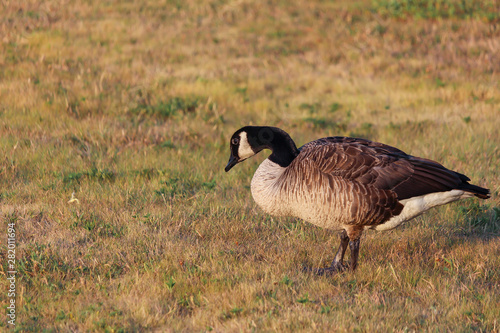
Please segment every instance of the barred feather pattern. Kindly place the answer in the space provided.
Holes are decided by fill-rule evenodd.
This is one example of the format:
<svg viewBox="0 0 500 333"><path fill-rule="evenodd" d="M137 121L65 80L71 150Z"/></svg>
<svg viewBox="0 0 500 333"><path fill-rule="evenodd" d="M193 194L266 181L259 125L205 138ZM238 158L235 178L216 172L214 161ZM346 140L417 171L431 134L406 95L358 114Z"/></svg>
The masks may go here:
<svg viewBox="0 0 500 333"><path fill-rule="evenodd" d="M339 229L355 225L363 226L370 225L377 225L390 218L401 211L403 206L397 202L395 195L389 191L368 187L356 182L350 182L340 177L317 172L305 172L311 169L313 161L306 159L299 163L293 163L287 168L283 168L266 159L259 167L254 176L251 185L252 195L257 204L267 213L277 216L292 216L300 218L320 227L331 229ZM299 175L306 175L310 176L303 179Z"/></svg>
<svg viewBox="0 0 500 333"><path fill-rule="evenodd" d="M273 215L298 217L318 226L330 229L375 228L381 230L392 228L416 216L433 207L473 195L480 197L489 197L489 191L467 183L469 179L464 175L447 169L438 163L433 161L408 155L396 148L379 143L361 139L342 137L331 137L310 142L299 149L300 153L288 167L282 167L268 159L261 164L253 177L251 185L252 195L257 204L266 212ZM385 227L380 226L389 221ZM404 211L404 205L409 206Z"/></svg>

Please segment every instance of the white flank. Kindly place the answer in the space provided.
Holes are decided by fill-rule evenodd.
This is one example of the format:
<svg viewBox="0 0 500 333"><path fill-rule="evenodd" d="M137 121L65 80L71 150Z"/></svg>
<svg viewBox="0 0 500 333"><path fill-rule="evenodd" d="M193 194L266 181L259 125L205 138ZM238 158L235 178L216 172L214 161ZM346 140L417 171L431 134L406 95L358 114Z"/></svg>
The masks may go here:
<svg viewBox="0 0 500 333"><path fill-rule="evenodd" d="M450 191L433 193L399 201L405 206L399 215L393 217L385 223L377 226L374 229L382 231L392 229L409 220L421 214L434 207L452 202L464 198L473 196L472 193L456 189Z"/></svg>

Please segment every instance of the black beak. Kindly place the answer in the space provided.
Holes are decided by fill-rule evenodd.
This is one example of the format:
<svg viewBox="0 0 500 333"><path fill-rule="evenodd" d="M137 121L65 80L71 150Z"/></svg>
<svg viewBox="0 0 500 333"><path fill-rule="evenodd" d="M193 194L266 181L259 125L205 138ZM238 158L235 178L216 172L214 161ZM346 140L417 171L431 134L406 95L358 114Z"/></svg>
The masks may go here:
<svg viewBox="0 0 500 333"><path fill-rule="evenodd" d="M238 163L238 161L236 157L233 156L235 155L231 155L230 159L229 159L228 163L225 168L225 171L228 172L232 167Z"/></svg>

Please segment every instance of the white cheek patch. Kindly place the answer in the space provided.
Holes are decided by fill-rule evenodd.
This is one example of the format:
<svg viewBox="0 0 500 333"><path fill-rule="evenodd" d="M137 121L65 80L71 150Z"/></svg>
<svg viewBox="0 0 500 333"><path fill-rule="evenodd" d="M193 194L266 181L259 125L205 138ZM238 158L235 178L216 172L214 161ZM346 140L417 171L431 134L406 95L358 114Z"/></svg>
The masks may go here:
<svg viewBox="0 0 500 333"><path fill-rule="evenodd" d="M240 135L240 143L238 149L238 155L240 159L240 161L248 158L254 155L255 155L255 153L252 149L248 142L247 136L247 132L241 132Z"/></svg>

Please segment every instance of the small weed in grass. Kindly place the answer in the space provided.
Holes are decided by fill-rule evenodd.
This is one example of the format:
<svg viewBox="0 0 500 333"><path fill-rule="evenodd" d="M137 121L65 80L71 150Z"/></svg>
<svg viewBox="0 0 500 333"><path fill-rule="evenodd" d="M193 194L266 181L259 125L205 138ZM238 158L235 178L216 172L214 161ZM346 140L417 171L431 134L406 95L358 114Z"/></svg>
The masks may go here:
<svg viewBox="0 0 500 333"><path fill-rule="evenodd" d="M383 36L387 31L387 27L383 25L379 24L378 23L372 31L372 34L377 34L381 36Z"/></svg>
<svg viewBox="0 0 500 333"><path fill-rule="evenodd" d="M362 123L362 125L354 131L350 133L351 138L352 137L356 137L368 139L373 139L371 138L375 136L375 130L372 123L370 123L364 122L366 123Z"/></svg>
<svg viewBox="0 0 500 333"><path fill-rule="evenodd" d="M209 189L213 189L216 185L216 184L215 180L213 180L209 182L203 182L201 185L205 188Z"/></svg>
<svg viewBox="0 0 500 333"><path fill-rule="evenodd" d="M331 311L331 307L329 306L324 305L322 306L321 307L320 313L323 314L329 314Z"/></svg>
<svg viewBox="0 0 500 333"><path fill-rule="evenodd" d="M306 292L306 294L299 298L297 300L298 303L305 304L309 302L310 302L309 296Z"/></svg>
<svg viewBox="0 0 500 333"><path fill-rule="evenodd" d="M485 19L491 22L500 20L500 14L498 10L498 6L495 1L467 0L469 1L457 0L405 0L401 1L389 0L377 0L373 2L373 10L384 16L390 16L404 19L412 17L425 19L432 18L456 18L460 19L477 18Z"/></svg>
<svg viewBox="0 0 500 333"><path fill-rule="evenodd" d="M246 96L248 88L249 87L244 86L246 87L239 87L235 89L236 92L244 96Z"/></svg>
<svg viewBox="0 0 500 333"><path fill-rule="evenodd" d="M170 276L168 280L165 283L165 284L170 291L172 290L176 283L172 276Z"/></svg>
<svg viewBox="0 0 500 333"><path fill-rule="evenodd" d="M220 318L223 320L227 320L233 318L237 316L243 312L243 308L235 307L227 311L223 311Z"/></svg>
<svg viewBox="0 0 500 333"><path fill-rule="evenodd" d="M155 169L151 168L144 168L146 169L136 170L132 171L132 174L134 174L140 177L143 177L149 180L153 178L159 172Z"/></svg>
<svg viewBox="0 0 500 333"><path fill-rule="evenodd" d="M165 186L154 192L160 196L175 197L184 197L191 196L195 194L199 191L203 189L208 190L212 190L216 185L215 179L208 182L203 182L191 179L182 179L178 177L172 177L164 182Z"/></svg>
<svg viewBox="0 0 500 333"><path fill-rule="evenodd" d="M242 308L237 307L233 308L229 311L233 314L238 314L242 312L243 310L243 308Z"/></svg>
<svg viewBox="0 0 500 333"><path fill-rule="evenodd" d="M331 113L333 113L341 109L342 107L343 106L339 103L336 102L331 104L328 110Z"/></svg>
<svg viewBox="0 0 500 333"><path fill-rule="evenodd" d="M35 242L35 243L27 247L22 258L18 262L17 270L23 276L27 277L28 281L31 281L31 277L35 278L39 274L46 274L54 272L60 272L67 273L70 269L67 263L44 244L39 244Z"/></svg>
<svg viewBox="0 0 500 333"><path fill-rule="evenodd" d="M321 104L316 102L316 103L311 104L307 103L303 103L299 105L299 109L302 110L308 110L309 114L317 114L321 107Z"/></svg>
<svg viewBox="0 0 500 333"><path fill-rule="evenodd" d="M99 223L100 219L94 213L86 214L85 213L79 214L73 211L73 215L75 219L75 221L72 226L73 227L71 228L80 227L88 231L93 231L95 228L97 223Z"/></svg>
<svg viewBox="0 0 500 333"><path fill-rule="evenodd" d="M125 226L117 226L112 224L106 223L103 224L103 225L99 227L98 231L98 235L101 237L114 237L118 238L124 235L126 230Z"/></svg>
<svg viewBox="0 0 500 333"><path fill-rule="evenodd" d="M291 279L287 276L285 275L280 282L282 284L289 286L293 285L293 281L291 281Z"/></svg>
<svg viewBox="0 0 500 333"><path fill-rule="evenodd" d="M165 101L161 101L156 104L152 105L145 101L139 104L134 108L129 111L133 114L144 114L163 118L167 118L175 115L179 113L185 114L189 113L194 112L199 105L201 100L201 97L174 97Z"/></svg>
<svg viewBox="0 0 500 333"><path fill-rule="evenodd" d="M437 87L445 87L446 85L446 83L439 78L435 78L435 83Z"/></svg>
<svg viewBox="0 0 500 333"><path fill-rule="evenodd" d="M164 148L169 149L175 148L175 146L171 140L167 140L163 142L158 145L160 148Z"/></svg>
<svg viewBox="0 0 500 333"><path fill-rule="evenodd" d="M56 320L64 320L66 317L66 315L64 311L62 310L60 310L57 315L56 318Z"/></svg>
<svg viewBox="0 0 500 333"><path fill-rule="evenodd" d="M305 122L312 124L314 128L324 129L329 128L336 128L341 129L345 128L345 126L341 124L336 123L335 121L331 121L321 117L309 117L304 119Z"/></svg>
<svg viewBox="0 0 500 333"><path fill-rule="evenodd" d="M89 179L95 179L99 181L112 180L116 179L115 178L115 174L114 172L107 169L103 169L101 170L94 167L89 171L85 174L87 175Z"/></svg>
<svg viewBox="0 0 500 333"><path fill-rule="evenodd" d="M351 292L354 292L357 288L357 282L355 279L350 281L347 284L347 285L351 290Z"/></svg>
<svg viewBox="0 0 500 333"><path fill-rule="evenodd" d="M108 169L99 169L94 167L89 170L81 172L71 172L63 176L63 183L68 184L72 184L77 183L79 184L84 177L102 182L103 181L112 181L116 179L116 174L112 171Z"/></svg>
<svg viewBox="0 0 500 333"><path fill-rule="evenodd" d="M119 310L115 310L117 309L114 310L110 312L110 316L114 317L115 316L121 316L123 315L123 311Z"/></svg>
<svg viewBox="0 0 500 333"><path fill-rule="evenodd" d="M72 172L64 176L63 177L63 182L66 183L78 182L79 183L84 174L80 172Z"/></svg>
<svg viewBox="0 0 500 333"><path fill-rule="evenodd" d="M182 314L186 314L190 313L195 309L193 308L198 307L200 306L200 302L198 298L198 296L194 295L183 294L185 295L181 297L177 300L177 304L180 308L179 307L179 312Z"/></svg>
<svg viewBox="0 0 500 333"><path fill-rule="evenodd" d="M107 237L122 237L125 233L126 229L125 226L117 226L107 222L103 221L101 217L96 214L92 212L88 213L80 213L73 212L73 216L75 221L71 226L71 228L82 228L90 232L92 236Z"/></svg>
<svg viewBox="0 0 500 333"><path fill-rule="evenodd" d="M109 265L105 266L107 267L107 269L103 269L104 273L104 276L109 279L115 278L120 276L125 271L125 267L123 263L119 262L120 263L113 263Z"/></svg>
<svg viewBox="0 0 500 333"><path fill-rule="evenodd" d="M244 86L246 87L236 88L236 92L242 96L243 97L243 101L244 103L248 103L250 100L247 93L248 87Z"/></svg>

